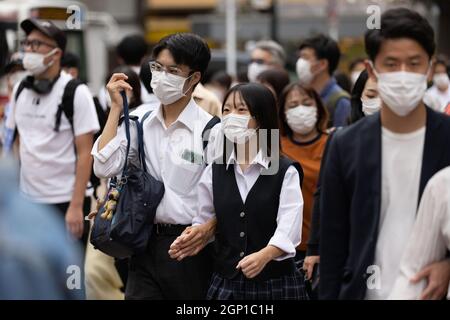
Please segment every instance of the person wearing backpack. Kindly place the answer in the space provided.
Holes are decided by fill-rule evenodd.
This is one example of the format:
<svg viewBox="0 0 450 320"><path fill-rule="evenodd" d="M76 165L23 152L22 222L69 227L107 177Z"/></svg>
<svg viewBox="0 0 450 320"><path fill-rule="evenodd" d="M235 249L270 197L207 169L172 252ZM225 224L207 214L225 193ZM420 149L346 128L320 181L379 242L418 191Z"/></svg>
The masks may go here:
<svg viewBox="0 0 450 320"><path fill-rule="evenodd" d="M192 93L208 66L211 56L209 48L205 41L197 35L186 33L170 35L160 40L153 50L154 59L150 66L152 74L151 86L161 105L146 118L142 117L143 139L147 172L156 179L164 183L164 194L156 210L156 214L147 248L145 252L131 257L125 294L125 298L130 300L147 299L205 299L208 287L208 283L212 273L210 251L205 250L197 256L180 263L171 259L168 254L170 244L191 224L197 210L197 199L196 186L205 167L203 133L215 118L199 107L192 98ZM102 135L95 143L92 152L94 159L94 171L98 177L109 178L119 175L124 167L127 150L127 140L124 126L119 126L123 106L122 91L128 92L133 89L127 82L127 76L121 72L112 75L107 87L112 102L108 119ZM138 137L135 129L130 129L129 162L139 162Z"/></svg>
<svg viewBox="0 0 450 320"><path fill-rule="evenodd" d="M327 109L329 116L328 128L342 126L346 126L351 112L350 95L338 85L333 75L339 63L340 56L340 52L337 42L323 34L304 40L299 48L299 59L297 60L296 69L299 81L303 86L311 86L320 96Z"/></svg>
<svg viewBox="0 0 450 320"><path fill-rule="evenodd" d="M67 229L74 237L80 239L84 249L87 242L88 230L88 222L83 217L89 213L92 191L88 186L92 164L90 153L93 143L93 136L99 129L94 103L88 88L85 84L76 84L70 75L61 70L61 58L65 50L66 35L50 21L31 19L26 19L20 25L27 37L23 44L24 53L23 62L24 67L31 75L15 86L13 93L11 115L8 119L7 127L15 129L20 143L19 151L20 157L20 188L22 193L32 201L53 206L64 216Z"/></svg>

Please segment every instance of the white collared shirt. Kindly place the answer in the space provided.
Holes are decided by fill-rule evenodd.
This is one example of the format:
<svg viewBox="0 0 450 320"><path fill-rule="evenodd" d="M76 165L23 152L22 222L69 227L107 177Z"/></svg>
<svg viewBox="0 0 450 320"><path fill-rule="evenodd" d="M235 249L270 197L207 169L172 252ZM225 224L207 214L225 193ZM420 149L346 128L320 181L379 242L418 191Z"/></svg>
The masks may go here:
<svg viewBox="0 0 450 320"><path fill-rule="evenodd" d="M300 180L298 172L293 166L290 166L285 174L280 194L279 206L277 220L277 227L268 244L276 247L287 253L274 260L283 260L287 258L294 257L296 253L296 247L301 243L301 236L303 212L303 199L300 187ZM213 201L212 178L212 165L209 165L204 172L200 180L198 187L198 213L193 221L193 225L204 223L215 217L215 213ZM261 169L267 169L269 165L269 161L259 152L248 168L243 173L240 165L234 165L236 181L243 202L245 202L249 192L256 182L261 173ZM235 155L233 151L227 163L227 170L231 163L236 164Z"/></svg>
<svg viewBox="0 0 450 320"><path fill-rule="evenodd" d="M196 186L205 167L201 160L203 155L202 138L202 132L205 126L212 117L202 109L191 99L176 121L167 128L164 121L161 106L151 114L144 124L144 144L146 164L150 174L158 180L164 182L165 192L156 212L155 223L180 224L190 224L197 210L197 201ZM109 178L120 174L124 164L127 144L124 126L118 128L118 134L100 151L98 151L98 139L95 143L92 152L94 159L94 171L98 177ZM137 162L137 146L136 129L133 122L130 128L131 139L130 156L133 162ZM196 160L196 164L184 159L192 158Z"/></svg>

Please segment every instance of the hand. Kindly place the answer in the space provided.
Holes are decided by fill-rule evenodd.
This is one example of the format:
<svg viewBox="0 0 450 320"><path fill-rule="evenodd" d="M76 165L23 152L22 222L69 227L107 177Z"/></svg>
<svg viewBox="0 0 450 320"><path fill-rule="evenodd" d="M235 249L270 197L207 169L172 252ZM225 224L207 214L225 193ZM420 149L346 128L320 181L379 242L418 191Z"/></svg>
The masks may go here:
<svg viewBox="0 0 450 320"><path fill-rule="evenodd" d="M84 221L84 216L83 211L81 206L69 206L65 216L66 225L67 229L75 238L79 239L83 235Z"/></svg>
<svg viewBox="0 0 450 320"><path fill-rule="evenodd" d="M122 91L132 91L132 87L125 81L129 78L123 73L114 73L111 77L106 87L110 96L111 100L111 109L116 108L122 109L123 101L122 97L120 93Z"/></svg>
<svg viewBox="0 0 450 320"><path fill-rule="evenodd" d="M240 260L236 268L241 270L246 277L250 279L255 277L261 272L268 262L272 260L272 257L266 252L265 248L257 252L249 255Z"/></svg>
<svg viewBox="0 0 450 320"><path fill-rule="evenodd" d="M304 258L303 270L305 270L307 274L307 278L309 281L312 277L312 275L314 268L314 266L315 264L320 262L320 257L318 256L306 256L305 260Z"/></svg>
<svg viewBox="0 0 450 320"><path fill-rule="evenodd" d="M195 255L203 249L207 244L214 234L215 230L215 218L213 222L208 222L204 224L195 226L187 227L183 232L171 245L169 250L169 254L172 259L176 259L180 261L186 257Z"/></svg>
<svg viewBox="0 0 450 320"><path fill-rule="evenodd" d="M427 281L427 286L422 293L420 297L421 300L438 300L443 298L446 294L449 286L450 280L450 259L445 260L430 264L427 266L414 276L411 280L412 283L416 283L424 279L428 280Z"/></svg>

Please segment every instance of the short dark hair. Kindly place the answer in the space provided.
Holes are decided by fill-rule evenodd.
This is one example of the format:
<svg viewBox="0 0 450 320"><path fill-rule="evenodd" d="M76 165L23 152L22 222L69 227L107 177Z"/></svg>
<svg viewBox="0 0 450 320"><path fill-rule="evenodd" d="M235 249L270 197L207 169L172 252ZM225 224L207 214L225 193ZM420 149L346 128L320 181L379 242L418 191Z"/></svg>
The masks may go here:
<svg viewBox="0 0 450 320"><path fill-rule="evenodd" d="M353 124L365 116L362 109L362 103L361 98L366 84L368 79L368 74L367 70L363 70L360 74L353 87L351 94L351 112L349 121L349 124Z"/></svg>
<svg viewBox="0 0 450 320"><path fill-rule="evenodd" d="M264 71L258 75L257 79L262 83L267 83L271 85L274 89L276 96L277 101L282 92L285 87L289 84L290 80L289 75L286 70L279 68L275 68Z"/></svg>
<svg viewBox="0 0 450 320"><path fill-rule="evenodd" d="M380 49L382 42L388 39L408 38L414 40L420 44L427 53L430 59L431 59L435 51L434 31L428 21L418 13L406 8L395 8L382 13L380 29L376 29L368 30L365 35L365 46L366 52L372 61L374 61Z"/></svg>
<svg viewBox="0 0 450 320"><path fill-rule="evenodd" d="M434 63L434 67L438 66L436 65L441 65L445 67L446 69L447 70L449 66L448 65L446 61L444 59L438 58Z"/></svg>
<svg viewBox="0 0 450 320"><path fill-rule="evenodd" d="M210 83L216 83L223 87L227 90L231 87L232 79L230 75L227 72L223 71L218 71L213 74L209 82Z"/></svg>
<svg viewBox="0 0 450 320"><path fill-rule="evenodd" d="M116 51L118 56L128 65L140 65L143 59L147 53L148 47L145 38L142 36L137 34L135 35L130 35L123 38L117 47Z"/></svg>
<svg viewBox="0 0 450 320"><path fill-rule="evenodd" d="M293 132L287 123L285 111L285 106L288 94L293 90L297 90L305 94L314 100L316 104L318 112L318 117L316 125L316 129L323 134L326 131L328 122L328 112L323 103L321 99L314 89L305 87L298 82L294 82L287 86L283 91L278 102L278 115L280 126L280 132L282 136L292 136Z"/></svg>
<svg viewBox="0 0 450 320"><path fill-rule="evenodd" d="M61 60L61 67L66 68L75 68L80 69L80 57L72 52L65 52Z"/></svg>
<svg viewBox="0 0 450 320"><path fill-rule="evenodd" d="M149 58L143 60L143 62L140 69L139 76L140 79L145 88L148 92L149 93L153 93L153 88L151 87L152 73L151 75L150 62L153 61Z"/></svg>
<svg viewBox="0 0 450 320"><path fill-rule="evenodd" d="M336 41L329 37L322 34L309 38L303 41L299 47L300 51L306 48L310 48L314 50L315 54L318 59L326 59L328 62L328 71L331 76L337 68L340 58L341 53L338 45Z"/></svg>
<svg viewBox="0 0 450 320"><path fill-rule="evenodd" d="M256 120L259 129L264 129L268 130L267 135L267 141L260 141L259 144L261 150L267 155L272 155L274 151L280 151L278 150L273 150L271 144L271 135L273 131L279 129L277 118L277 108L275 98L270 90L266 87L257 83L242 83L234 86L227 92L224 98L222 108L222 113L226 101L232 93L237 93L246 104L251 115ZM231 151L226 149L226 145L232 142L229 141L224 144L223 163L226 164L229 156L231 156L224 151Z"/></svg>
<svg viewBox="0 0 450 320"><path fill-rule="evenodd" d="M162 50L167 49L169 50L177 64L182 64L187 66L194 72L199 71L203 77L204 74L208 67L211 57L210 49L206 42L200 36L190 33L175 33L177 34L172 34L165 37L160 40L153 49L153 57L155 60Z"/></svg>
<svg viewBox="0 0 450 320"><path fill-rule="evenodd" d="M365 62L364 58L359 57L354 59L350 62L349 67L349 71L351 72L356 66L357 65L361 63L364 63Z"/></svg>
<svg viewBox="0 0 450 320"><path fill-rule="evenodd" d="M129 101L129 110L134 109L142 104L141 95L141 85L139 77L133 70L131 67L125 65L121 65L114 69L112 73L124 73L129 78L125 81L132 87L133 99L134 100Z"/></svg>

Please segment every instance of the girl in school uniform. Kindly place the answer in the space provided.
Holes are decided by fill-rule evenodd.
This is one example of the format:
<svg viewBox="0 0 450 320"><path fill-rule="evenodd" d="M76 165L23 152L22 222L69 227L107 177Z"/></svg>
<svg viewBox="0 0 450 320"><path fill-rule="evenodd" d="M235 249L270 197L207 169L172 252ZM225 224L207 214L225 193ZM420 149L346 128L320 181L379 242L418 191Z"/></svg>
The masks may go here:
<svg viewBox="0 0 450 320"><path fill-rule="evenodd" d="M193 222L193 226L187 229L172 245L169 252L172 258L180 259L198 253L214 235L211 230L215 230L216 256L213 274L207 296L208 299L228 300L257 299L277 300L288 299L306 299L303 280L295 265L294 259L301 237L303 202L301 187L303 172L299 164L280 156L276 102L270 90L259 84L251 83L234 86L226 95L222 109L223 114L222 127L225 139L223 155L206 168L198 185L198 213Z"/></svg>

